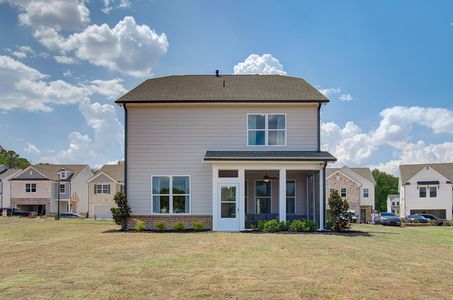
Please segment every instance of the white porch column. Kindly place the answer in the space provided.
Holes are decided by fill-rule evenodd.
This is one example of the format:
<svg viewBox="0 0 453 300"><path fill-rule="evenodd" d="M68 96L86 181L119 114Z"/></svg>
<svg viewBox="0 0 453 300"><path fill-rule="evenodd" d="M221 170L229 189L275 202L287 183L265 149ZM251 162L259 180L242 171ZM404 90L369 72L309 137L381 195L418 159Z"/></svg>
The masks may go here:
<svg viewBox="0 0 453 300"><path fill-rule="evenodd" d="M212 230L215 231L217 230L218 209L217 205L217 196L218 190L217 192L218 176L218 168L216 168L213 164L212 169Z"/></svg>
<svg viewBox="0 0 453 300"><path fill-rule="evenodd" d="M324 168L321 168L319 174L319 185L320 189L319 194L319 203L320 201L319 210L319 217L320 225L319 229L322 230L324 230L324 209L325 211L324 204L324 199L325 189L324 172Z"/></svg>
<svg viewBox="0 0 453 300"><path fill-rule="evenodd" d="M245 217L246 219L245 210L245 204L246 206L245 199L245 169L243 168L239 168L238 172L239 186L240 187L239 192L239 215L240 229L241 231L245 230Z"/></svg>
<svg viewBox="0 0 453 300"><path fill-rule="evenodd" d="M286 221L286 169L280 169L279 172L279 220L282 221Z"/></svg>

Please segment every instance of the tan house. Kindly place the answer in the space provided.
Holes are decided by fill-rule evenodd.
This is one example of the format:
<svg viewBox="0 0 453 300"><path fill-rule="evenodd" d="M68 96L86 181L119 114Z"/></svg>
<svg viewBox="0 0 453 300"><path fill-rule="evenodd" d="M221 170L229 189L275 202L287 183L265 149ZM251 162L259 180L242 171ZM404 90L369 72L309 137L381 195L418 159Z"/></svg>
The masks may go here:
<svg viewBox="0 0 453 300"><path fill-rule="evenodd" d="M52 215L58 212L58 199L60 199L60 212L73 212L86 215L88 211L88 190L86 182L93 174L88 165L67 165L45 164L36 164L28 167L15 175L10 181L10 207L17 208L27 211L33 211L38 213L38 215Z"/></svg>
<svg viewBox="0 0 453 300"><path fill-rule="evenodd" d="M156 222L165 222L169 229L177 222L183 222L187 228L191 228L194 222L201 222L207 228L219 231L239 231L253 228L261 220L277 219L281 221L300 219L314 220L321 231L325 225L325 169L328 163L337 160L331 154L320 150L320 120L321 110L329 101L326 97L302 78L277 75L221 75L217 71L216 75L183 75L148 79L115 102L125 109L125 189L132 212L129 226L133 226L134 220L142 219L148 228L154 228Z"/></svg>
<svg viewBox="0 0 453 300"><path fill-rule="evenodd" d="M371 215L374 209L375 201L375 182L371 170L368 168L348 168L346 165L341 168L329 168L326 170L327 178L327 192L329 195L331 191L336 190L340 195L342 197L347 199L349 204L350 209L356 213L358 222L365 223L371 222Z"/></svg>
<svg viewBox="0 0 453 300"><path fill-rule="evenodd" d="M110 209L116 206L112 199L117 192L123 192L124 186L124 164L119 164L117 165L105 165L91 178L87 181L88 185L89 207L89 216L96 218L113 218Z"/></svg>

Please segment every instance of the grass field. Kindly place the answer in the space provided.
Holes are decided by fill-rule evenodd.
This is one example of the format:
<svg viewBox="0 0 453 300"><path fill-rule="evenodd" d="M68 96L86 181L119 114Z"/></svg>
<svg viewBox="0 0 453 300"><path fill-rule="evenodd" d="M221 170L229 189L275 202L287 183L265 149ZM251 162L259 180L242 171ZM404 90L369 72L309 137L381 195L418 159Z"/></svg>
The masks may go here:
<svg viewBox="0 0 453 300"><path fill-rule="evenodd" d="M195 233L122 233L112 231L116 226L109 222L102 221L37 219L0 218L0 299L35 298L105 298L116 299L167 298L250 298L254 299L329 298L453 298L453 227L428 227L400 228L369 225L357 225L352 228L362 233L354 235L220 233L211 232Z"/></svg>

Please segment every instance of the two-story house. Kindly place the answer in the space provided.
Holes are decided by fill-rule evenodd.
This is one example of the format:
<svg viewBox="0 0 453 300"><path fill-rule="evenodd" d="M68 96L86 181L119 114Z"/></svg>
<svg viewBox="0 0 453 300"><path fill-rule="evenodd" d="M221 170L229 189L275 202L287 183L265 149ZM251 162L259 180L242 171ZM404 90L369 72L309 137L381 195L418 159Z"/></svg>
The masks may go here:
<svg viewBox="0 0 453 300"><path fill-rule="evenodd" d="M445 219L452 220L453 192L453 163L438 163L436 164L424 164L400 165L399 170L400 212L402 217L412 214L421 213L432 214Z"/></svg>
<svg viewBox="0 0 453 300"><path fill-rule="evenodd" d="M398 217L400 214L400 198L399 194L389 194L387 197L387 212L395 213Z"/></svg>
<svg viewBox="0 0 453 300"><path fill-rule="evenodd" d="M0 208L9 208L10 206L10 182L9 180L16 175L22 170L18 169L7 169L5 166L4 170L0 164Z"/></svg>
<svg viewBox="0 0 453 300"><path fill-rule="evenodd" d="M374 210L375 202L375 181L371 171L369 168L351 168L344 166L341 168L329 168L326 170L327 176L327 190L328 196L332 190L336 190L342 198L347 199L350 210L354 211L357 215L357 220L362 223L366 223L371 222L371 215Z"/></svg>
<svg viewBox="0 0 453 300"><path fill-rule="evenodd" d="M66 165L44 164L36 164L28 167L20 172L10 180L11 184L11 200L10 198L11 207L15 207L27 211L34 211L41 215L54 215L58 210L58 195L60 199L60 212L75 212L84 215L88 213L88 186L86 181L94 175L88 165Z"/></svg>
<svg viewBox="0 0 453 300"><path fill-rule="evenodd" d="M168 229L177 221L183 222L189 229L194 221L202 222L206 228L221 231L239 231L254 227L260 219L278 219L282 221L294 219L314 219L320 229L324 229L326 201L326 167L328 163L336 160L332 155L320 150L320 115L322 106L328 103L328 99L303 79L278 75L184 75L148 79L116 101L125 110L125 190L133 213L128 226L133 226L133 220L143 219L148 228L153 228L157 221L166 222Z"/></svg>
<svg viewBox="0 0 453 300"><path fill-rule="evenodd" d="M89 217L108 219L112 219L111 208L116 206L113 200L114 195L118 192L124 192L124 166L122 163L117 165L103 165L94 176L87 181L88 185L89 211Z"/></svg>

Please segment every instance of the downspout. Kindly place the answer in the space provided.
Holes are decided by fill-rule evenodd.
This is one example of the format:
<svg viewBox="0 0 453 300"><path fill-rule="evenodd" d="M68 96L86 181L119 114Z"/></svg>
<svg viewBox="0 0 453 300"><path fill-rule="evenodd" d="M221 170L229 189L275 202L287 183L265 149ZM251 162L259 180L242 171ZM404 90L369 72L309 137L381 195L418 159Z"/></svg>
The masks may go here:
<svg viewBox="0 0 453 300"><path fill-rule="evenodd" d="M321 121L320 119L321 103L318 104L317 117L317 132L318 130L317 139L317 151L320 152L321 150L321 136L320 132L321 128L320 121Z"/></svg>
<svg viewBox="0 0 453 300"><path fill-rule="evenodd" d="M322 177L323 185L323 205L323 224L325 229L326 227L326 192L327 194L326 185L326 173L327 161L324 162L323 173L323 179Z"/></svg>
<svg viewBox="0 0 453 300"><path fill-rule="evenodd" d="M128 115L127 104L125 103L124 102L123 106L125 113L125 127L124 146L124 193L126 196L127 198L127 159L128 139Z"/></svg>

